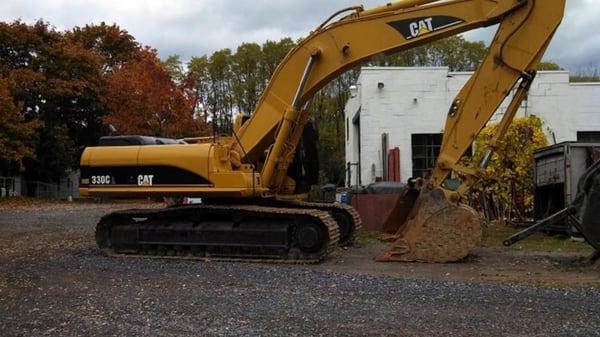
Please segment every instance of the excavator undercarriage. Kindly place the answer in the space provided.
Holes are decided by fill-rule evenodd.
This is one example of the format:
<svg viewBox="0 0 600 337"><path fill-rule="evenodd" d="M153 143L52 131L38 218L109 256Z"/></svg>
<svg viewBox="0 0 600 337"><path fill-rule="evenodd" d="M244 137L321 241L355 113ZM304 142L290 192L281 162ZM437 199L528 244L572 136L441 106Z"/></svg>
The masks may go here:
<svg viewBox="0 0 600 337"><path fill-rule="evenodd" d="M352 243L355 233L360 227L360 218L355 210L348 206L340 204L308 203L296 201L274 201L257 200L257 203L248 202L244 204L234 205L216 201L200 205L175 206L164 209L130 210L111 213L100 220L96 230L96 240L99 247L112 254L166 257L181 257L203 259L207 258L224 260L279 261L289 263L315 263L320 261L338 245L348 245Z"/></svg>
<svg viewBox="0 0 600 337"><path fill-rule="evenodd" d="M340 236L337 223L328 212L314 209L256 206L258 205L188 205L156 210L129 210L112 213L102 218L96 229L96 240L99 247L111 254L144 256L149 257L181 257L191 259L242 260L259 262L268 261L277 261L289 263L315 263L320 261L337 246Z"/></svg>

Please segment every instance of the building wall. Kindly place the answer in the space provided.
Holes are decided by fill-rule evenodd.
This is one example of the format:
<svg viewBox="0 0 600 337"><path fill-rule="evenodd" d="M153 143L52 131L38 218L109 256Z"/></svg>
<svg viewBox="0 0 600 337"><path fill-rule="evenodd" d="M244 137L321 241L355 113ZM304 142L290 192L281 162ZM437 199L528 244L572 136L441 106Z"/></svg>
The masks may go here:
<svg viewBox="0 0 600 337"><path fill-rule="evenodd" d="M412 176L411 135L419 133L442 133L448 109L458 92L470 77L472 73L458 72L449 72L447 67L414 68L398 67L364 67L345 109L348 134L346 136L346 163L360 163L360 180L363 185L373 182L375 178L383 176L381 135L387 132L389 136L389 148L400 147L401 181L405 180ZM542 119L549 143L577 140L577 131L600 131L600 83L575 84L569 82L569 73L565 71L541 71L532 85L527 101L522 103L518 116L536 115ZM510 100L507 99L492 118L492 121L500 121ZM358 182L357 169L353 166L351 180L352 186ZM360 138L357 126L352 123L360 117ZM383 88L379 88L378 83L383 83Z"/></svg>

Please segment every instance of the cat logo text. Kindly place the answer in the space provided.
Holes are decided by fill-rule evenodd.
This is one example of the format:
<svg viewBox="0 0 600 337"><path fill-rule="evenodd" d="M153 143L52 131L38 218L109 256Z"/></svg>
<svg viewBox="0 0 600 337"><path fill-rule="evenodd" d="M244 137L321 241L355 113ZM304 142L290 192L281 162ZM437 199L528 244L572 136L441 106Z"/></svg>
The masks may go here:
<svg viewBox="0 0 600 337"><path fill-rule="evenodd" d="M153 186L153 183L154 175L139 175L138 178L138 186Z"/></svg>

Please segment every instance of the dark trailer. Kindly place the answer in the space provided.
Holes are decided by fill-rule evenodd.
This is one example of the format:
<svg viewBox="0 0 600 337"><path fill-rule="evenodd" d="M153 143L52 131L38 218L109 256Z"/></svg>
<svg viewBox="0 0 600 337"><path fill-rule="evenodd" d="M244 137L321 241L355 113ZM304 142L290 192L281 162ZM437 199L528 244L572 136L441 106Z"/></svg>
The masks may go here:
<svg viewBox="0 0 600 337"><path fill-rule="evenodd" d="M573 202L577 194L578 182L580 178L591 165L600 159L600 143L565 142L543 148L534 153L534 179L535 185L534 202L535 206L534 215L536 221L540 221L565 208ZM556 232L564 232L572 234L572 230L565 219L559 221L555 221L545 227L545 230Z"/></svg>

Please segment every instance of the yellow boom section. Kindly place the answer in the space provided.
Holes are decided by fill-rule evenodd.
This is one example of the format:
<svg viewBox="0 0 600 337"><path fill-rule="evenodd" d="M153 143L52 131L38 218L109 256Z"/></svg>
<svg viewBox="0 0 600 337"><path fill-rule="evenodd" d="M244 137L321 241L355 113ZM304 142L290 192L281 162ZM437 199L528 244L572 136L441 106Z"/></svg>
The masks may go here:
<svg viewBox="0 0 600 337"><path fill-rule="evenodd" d="M337 22L320 27L313 32L288 54L277 69L250 119L239 130L238 141L232 143L232 149L243 155L242 162L257 162L265 152L269 151L261 173L263 186L278 192L289 161L284 158L285 154L295 150L295 139L289 140L298 128L302 128L302 109L316 92L341 73L382 53L393 53L476 28L502 22L497 36L482 66L459 96L459 104L453 116L449 118L439 168L444 173L436 173L440 178L437 182L453 168L462 154L521 75L521 71L527 71L537 63L555 29L561 21L565 0L454 0L444 1L410 0L391 4L366 11L359 7L351 7L352 13Z"/></svg>
<svg viewBox="0 0 600 337"><path fill-rule="evenodd" d="M441 186L452 171L458 171L466 175L475 174L466 179L458 192L465 192L476 178L476 173L467 168L459 167L458 162L502 102L510 93L520 78L522 81L514 96L501 123L502 127L492 143L502 138L520 105L525 98L531 82L535 76L535 70L562 19L565 5L565 0L552 1L530 0L523 9L512 13L503 20L483 61L479 68L465 85L457 96L448 114L439 158L432 174L433 185ZM485 167L494 149L492 147L481 164L481 168Z"/></svg>

